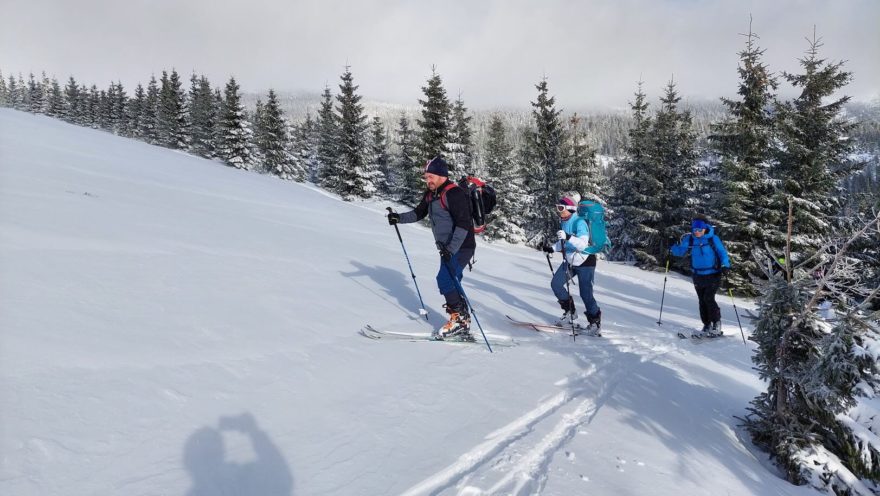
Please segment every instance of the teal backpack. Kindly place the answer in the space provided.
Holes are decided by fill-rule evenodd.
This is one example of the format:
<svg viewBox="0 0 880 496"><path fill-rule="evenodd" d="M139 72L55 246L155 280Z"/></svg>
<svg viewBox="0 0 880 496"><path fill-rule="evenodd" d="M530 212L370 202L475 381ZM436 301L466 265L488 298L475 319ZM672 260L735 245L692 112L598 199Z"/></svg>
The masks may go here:
<svg viewBox="0 0 880 496"><path fill-rule="evenodd" d="M586 220L590 235L590 245L586 251L591 254L595 254L601 252L607 253L610 249L612 244L607 235L604 217L604 208L597 202L593 200L583 200L578 203L577 214Z"/></svg>

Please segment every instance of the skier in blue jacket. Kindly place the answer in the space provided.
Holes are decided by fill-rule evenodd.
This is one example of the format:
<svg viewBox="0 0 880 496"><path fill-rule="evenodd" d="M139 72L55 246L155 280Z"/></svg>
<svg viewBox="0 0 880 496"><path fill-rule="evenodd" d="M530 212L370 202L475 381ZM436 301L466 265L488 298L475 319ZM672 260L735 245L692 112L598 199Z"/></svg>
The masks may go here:
<svg viewBox="0 0 880 496"><path fill-rule="evenodd" d="M547 242L541 248L549 254L564 251L565 257L551 280L551 287L563 311L563 315L557 323L561 325L567 325L577 319L577 314L574 301L567 290L566 283L573 276L577 275L580 295L586 308L585 314L588 320L587 333L599 336L601 324L601 311L597 302L593 295L593 290L598 248L590 246L590 232L585 219L575 214L580 197L578 193L568 193L555 205L560 218L560 229L556 234L557 242L552 244Z"/></svg>
<svg viewBox="0 0 880 496"><path fill-rule="evenodd" d="M705 217L697 217L693 219L691 233L683 235L678 243L670 247L670 251L672 255L679 257L683 256L690 250L694 285L698 296L700 316L703 326L702 330L693 334L698 337L714 337L722 334L720 323L720 309L715 300L715 295L721 285L721 277L730 271L730 262L728 254L720 238L714 234L714 229Z"/></svg>

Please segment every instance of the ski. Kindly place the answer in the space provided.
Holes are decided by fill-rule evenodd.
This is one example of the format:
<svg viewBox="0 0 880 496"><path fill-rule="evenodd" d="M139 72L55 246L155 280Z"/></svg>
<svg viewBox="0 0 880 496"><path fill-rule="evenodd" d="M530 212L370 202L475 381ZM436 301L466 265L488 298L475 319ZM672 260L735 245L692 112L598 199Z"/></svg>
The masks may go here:
<svg viewBox="0 0 880 496"><path fill-rule="evenodd" d="M415 342L430 342L443 343L455 345L479 345L484 346L484 342L473 339L463 339L457 335L446 339L435 339L430 332L411 332L380 330L375 328L368 324L362 328L357 332L362 336L374 340L391 340ZM489 339L489 343L494 347L511 347L516 345L516 341L510 340Z"/></svg>
<svg viewBox="0 0 880 496"><path fill-rule="evenodd" d="M681 339L687 339L696 342L709 341L714 340L720 338L734 336L733 334L726 334L714 335L700 336L688 335L680 331L676 335Z"/></svg>
<svg viewBox="0 0 880 496"><path fill-rule="evenodd" d="M532 328L534 330L540 332L562 333L572 336L572 330L571 326L562 326L555 324L538 323L521 321L515 319L508 315L504 315L510 320L513 325ZM594 333L587 329L576 324L574 336L601 337L601 331Z"/></svg>

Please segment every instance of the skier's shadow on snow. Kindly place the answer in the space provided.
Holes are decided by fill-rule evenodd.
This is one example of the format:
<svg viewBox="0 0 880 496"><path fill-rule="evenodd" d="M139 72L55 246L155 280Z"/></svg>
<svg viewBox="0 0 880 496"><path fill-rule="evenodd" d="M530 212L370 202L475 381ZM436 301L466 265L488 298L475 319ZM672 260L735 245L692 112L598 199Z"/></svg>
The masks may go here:
<svg viewBox="0 0 880 496"><path fill-rule="evenodd" d="M377 266L373 268L354 260L349 261L357 270L349 272L340 271L340 274L349 279L354 280L359 277L367 277L384 288L385 295L379 295L387 301L391 297L396 298L398 306L404 309L414 309L419 307L420 303L411 278L397 270ZM435 279L431 277L430 282L436 287ZM425 287L419 286L424 292ZM371 288L367 289L375 293Z"/></svg>
<svg viewBox="0 0 880 496"><path fill-rule="evenodd" d="M245 413L237 416L219 418L217 427L203 427L194 432L187 440L184 448L183 461L193 481L191 488L186 492L186 496L215 496L221 494L233 494L271 496L289 496L293 494L293 476L281 452L271 441L265 432L258 428L255 420L251 414ZM226 444L228 439L235 436L243 436L248 439L253 450L236 450L249 452L243 461L232 461Z"/></svg>

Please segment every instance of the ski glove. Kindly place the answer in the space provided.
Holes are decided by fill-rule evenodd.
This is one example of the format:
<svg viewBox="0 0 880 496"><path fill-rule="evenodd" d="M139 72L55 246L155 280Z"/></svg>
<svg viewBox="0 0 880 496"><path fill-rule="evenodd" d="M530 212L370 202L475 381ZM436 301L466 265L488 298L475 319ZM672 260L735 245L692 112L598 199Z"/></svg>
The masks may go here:
<svg viewBox="0 0 880 496"><path fill-rule="evenodd" d="M566 241L572 236L568 234L563 230L558 230L557 235L558 239L562 241Z"/></svg>
<svg viewBox="0 0 880 496"><path fill-rule="evenodd" d="M452 255L451 253L446 246L439 242L437 244L439 252L441 257L444 262L449 262L451 259Z"/></svg>
<svg viewBox="0 0 880 496"><path fill-rule="evenodd" d="M730 271L730 268L728 267L721 267L720 272L723 277L727 277Z"/></svg>
<svg viewBox="0 0 880 496"><path fill-rule="evenodd" d="M392 212L387 215L389 225L394 225L398 223L399 221L400 216L398 213Z"/></svg>
<svg viewBox="0 0 880 496"><path fill-rule="evenodd" d="M545 242L541 247L542 251L547 252L545 253L551 254L555 252L554 248L552 244L548 242Z"/></svg>

